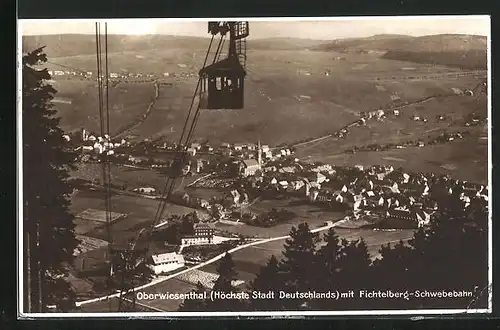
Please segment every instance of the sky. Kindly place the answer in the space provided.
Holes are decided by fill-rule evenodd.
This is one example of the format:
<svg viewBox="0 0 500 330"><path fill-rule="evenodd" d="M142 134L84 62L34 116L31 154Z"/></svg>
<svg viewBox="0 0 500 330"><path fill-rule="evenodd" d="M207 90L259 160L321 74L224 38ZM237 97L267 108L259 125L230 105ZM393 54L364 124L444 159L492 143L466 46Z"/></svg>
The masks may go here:
<svg viewBox="0 0 500 330"><path fill-rule="evenodd" d="M439 34L472 34L488 36L490 28L490 21L488 16L428 16L426 17L390 17L353 19L353 17L340 19L314 18L314 20L294 19L275 21L268 19L250 19L250 37L254 39L280 37L289 37L325 40L339 38L366 37L378 34L402 34L416 36ZM146 35L151 34L159 34L208 37L206 20L186 19L114 19L108 21L108 34ZM20 30L23 35L72 34L94 34L95 20L72 20L21 20ZM215 19L210 20L229 20L228 19ZM240 18L232 20L246 20Z"/></svg>

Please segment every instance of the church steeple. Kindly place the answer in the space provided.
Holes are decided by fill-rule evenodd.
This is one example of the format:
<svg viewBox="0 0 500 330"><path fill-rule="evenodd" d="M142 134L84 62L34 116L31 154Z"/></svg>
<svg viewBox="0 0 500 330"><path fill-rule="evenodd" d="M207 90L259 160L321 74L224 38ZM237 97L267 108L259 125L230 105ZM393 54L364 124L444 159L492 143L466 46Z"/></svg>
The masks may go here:
<svg viewBox="0 0 500 330"><path fill-rule="evenodd" d="M258 142L258 160L259 168L263 167L262 166L262 150L260 140Z"/></svg>

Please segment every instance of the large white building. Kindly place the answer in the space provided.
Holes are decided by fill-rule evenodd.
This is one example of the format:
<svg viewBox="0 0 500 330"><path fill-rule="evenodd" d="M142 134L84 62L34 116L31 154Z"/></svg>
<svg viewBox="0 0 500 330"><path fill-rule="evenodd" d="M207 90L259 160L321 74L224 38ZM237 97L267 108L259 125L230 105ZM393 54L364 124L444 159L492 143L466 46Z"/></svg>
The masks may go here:
<svg viewBox="0 0 500 330"><path fill-rule="evenodd" d="M214 228L208 224L202 223L198 223L194 225L194 235L186 236L181 239L181 245L185 246L194 245L199 245L212 244L214 235Z"/></svg>
<svg viewBox="0 0 500 330"><path fill-rule="evenodd" d="M151 256L151 262L147 265L156 275L169 272L184 267L185 263L184 258L182 254L178 254L175 252L170 253L165 253Z"/></svg>
<svg viewBox="0 0 500 330"><path fill-rule="evenodd" d="M243 160L240 167L240 172L245 176L250 176L255 174L261 167L258 161L254 159L250 159L246 160Z"/></svg>

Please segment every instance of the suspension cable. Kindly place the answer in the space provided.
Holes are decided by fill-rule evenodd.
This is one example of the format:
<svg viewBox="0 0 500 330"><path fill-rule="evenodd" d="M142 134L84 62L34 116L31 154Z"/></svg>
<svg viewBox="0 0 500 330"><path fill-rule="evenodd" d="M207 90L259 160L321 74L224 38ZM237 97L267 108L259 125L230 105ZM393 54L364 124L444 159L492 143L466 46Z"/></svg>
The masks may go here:
<svg viewBox="0 0 500 330"><path fill-rule="evenodd" d="M197 85L192 97L189 109L179 141L175 155L173 165L174 171L184 163L186 156L186 149L192 137L197 120L199 116L200 102L198 102L187 136L186 131L192 114L196 98L202 82L202 78L201 75L198 79ZM166 206L174 188L178 173L174 173L174 177L172 178L168 176L163 189L159 205L152 223L146 230L146 236L149 235L163 215ZM205 68L209 57L213 41L215 36L212 36L203 64L203 68ZM222 35L220 40L212 63L214 63L220 54L221 47L224 37ZM141 236L142 231L138 233L132 246L132 252L133 252ZM120 291L119 308L121 308L122 297L130 291L125 289L125 292ZM148 248L150 242L146 242L146 248ZM186 136L185 143L184 140L185 134Z"/></svg>
<svg viewBox="0 0 500 330"><path fill-rule="evenodd" d="M106 128L109 140L111 140L110 122L109 105L109 81L108 58L108 43L107 22L105 22L105 31L104 35L105 41L105 63L106 87L105 91L106 101ZM107 174L108 175L107 182L107 212L109 213L108 234L108 239L110 247L112 248L112 243L113 239L111 229L112 212L111 209L112 205L111 204L111 163L106 156ZM111 142L111 141L108 141L108 149Z"/></svg>
<svg viewBox="0 0 500 330"><path fill-rule="evenodd" d="M106 86L104 90L102 59L102 49L100 23L95 22L96 38L96 51L97 73L98 101L98 105L99 113L101 138L105 138L106 134L109 136L109 109L108 80L108 67L107 44L107 26L105 26L105 62ZM110 198L110 186L111 182L110 169L110 163L105 154L101 159L102 163L102 175L105 207L106 227L108 242L108 256L110 268L108 275L108 285L112 283L113 255L112 246L111 223ZM109 308L111 309L111 302L110 300ZM106 113L104 107L105 103L106 105ZM110 141L107 141L109 146Z"/></svg>
<svg viewBox="0 0 500 330"><path fill-rule="evenodd" d="M202 81L202 77L198 78L198 83L193 96L188 116L180 139L179 144L181 146L185 149L189 143L191 139L194 128L194 123L196 122L196 118L199 114L200 104L199 102L198 105L186 139L185 143L183 143L183 139L190 115L192 111L195 100L200 86ZM154 222L153 227L157 224L163 214L169 198L175 186L175 178L171 180L167 180L166 191L164 191L166 195L162 202ZM185 150L183 150L179 154L180 156L177 165L179 166L184 163L186 156ZM223 39L223 35L219 42L213 62L214 63L220 51ZM204 60L203 68L205 67L210 51L210 46ZM210 44L211 45L214 37L213 35Z"/></svg>

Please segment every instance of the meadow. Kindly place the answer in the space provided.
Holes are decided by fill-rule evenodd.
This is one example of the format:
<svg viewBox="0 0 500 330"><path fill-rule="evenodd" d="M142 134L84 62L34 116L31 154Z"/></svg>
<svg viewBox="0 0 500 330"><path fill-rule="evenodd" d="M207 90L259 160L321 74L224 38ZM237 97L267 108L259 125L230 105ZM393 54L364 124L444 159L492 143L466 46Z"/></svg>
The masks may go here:
<svg viewBox="0 0 500 330"><path fill-rule="evenodd" d="M382 122L373 120L368 122L366 127L354 127L350 129L350 133L345 139L331 138L301 146L297 151L297 156L305 160L325 162L341 166L351 166L359 164L367 166L375 164L391 165L395 167L402 167L411 171L421 171L448 174L459 179L477 182L486 183L488 176L488 155L487 140L480 139L488 135L486 126L470 127L463 127L465 117L474 112L480 116L487 117L487 100L485 95L476 95L472 97L464 96L454 96L431 100L425 103L401 109L398 117L390 116ZM361 151L354 154L347 154L343 151L351 148L376 143L382 145L389 143L398 143L422 140L424 142L444 132L468 132L464 139L436 145L427 145L421 148L417 147L410 147L403 149L394 149L386 151ZM418 116L429 119L427 123L412 120L410 116ZM436 115L450 116L448 121L436 121Z"/></svg>
<svg viewBox="0 0 500 330"><path fill-rule="evenodd" d="M159 201L144 198L120 195L113 195L111 198L111 211L117 210L127 215L124 219L119 220L111 224L110 229L111 229L113 242L120 244L126 242L135 237L140 230L152 223L159 205ZM73 214L77 214L88 208L99 210L105 210L104 193L93 191L80 191L73 196L70 210ZM181 215L191 213L193 209L172 204L168 204L163 215L164 218L174 214ZM85 235L105 240L108 240L106 226L103 225L91 228Z"/></svg>
<svg viewBox="0 0 500 330"><path fill-rule="evenodd" d="M97 84L95 81L84 80L75 78L70 80L55 80L53 87L58 91L55 97L71 100L71 104L65 103L55 103L53 108L58 111L57 115L61 118L61 128L66 131L72 131L84 128L100 135L99 102ZM155 97L155 89L153 83L148 84L140 83L132 84L119 84L114 87L110 86L109 95L110 133L113 135L120 131L130 123L137 119L146 112L148 104Z"/></svg>
<svg viewBox="0 0 500 330"><path fill-rule="evenodd" d="M244 109L231 111L202 110L194 136L198 140L209 140L213 143L255 141L260 139L263 143L273 145L289 143L331 131L355 119L358 112L377 109L394 103L391 98L397 96L402 101L411 102L423 97L450 92L450 88L472 88L478 80L468 77L454 79L445 77L434 80L413 80L383 79L401 75L426 75L432 73L462 72L462 69L381 59L379 54L343 54L332 52L301 50L254 49L248 51L247 72ZM132 52L128 51L110 54L110 69L114 72L134 72L162 74L167 71L171 74L192 73L194 77L168 77L163 79L172 84L160 86L159 97L147 119L128 133L143 138L153 138L164 136L175 140L179 138L197 81L196 75L203 62L201 50L193 48L161 49ZM72 99L72 104L55 104L63 119L63 127L72 129L82 127L97 128L98 117L95 84L89 81L56 80L56 86L61 91L57 96ZM151 83L119 83L110 95L111 126L114 132L144 113L155 91ZM95 59L90 55L54 58L53 62L90 71L93 67ZM341 54L346 60L337 60ZM177 64L185 64L185 69ZM404 71L410 67L411 73ZM82 101L82 95L88 96Z"/></svg>

